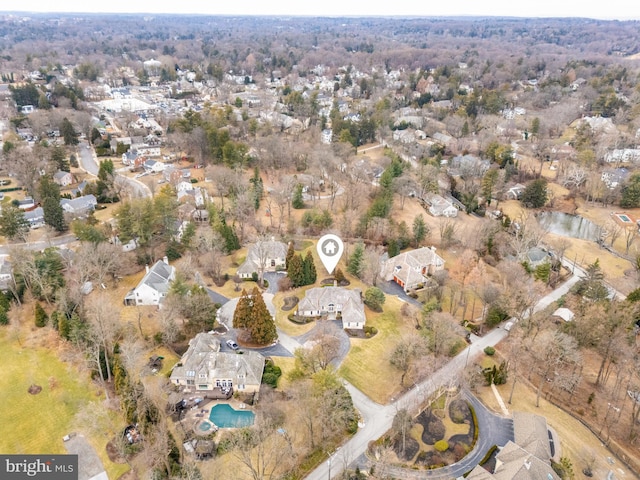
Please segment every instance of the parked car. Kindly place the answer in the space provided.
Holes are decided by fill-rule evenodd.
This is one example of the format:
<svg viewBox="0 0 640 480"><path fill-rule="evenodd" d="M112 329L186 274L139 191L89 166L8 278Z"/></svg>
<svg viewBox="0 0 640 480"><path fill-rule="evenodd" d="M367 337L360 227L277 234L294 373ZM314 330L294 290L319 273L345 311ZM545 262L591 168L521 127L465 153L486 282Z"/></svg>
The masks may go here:
<svg viewBox="0 0 640 480"><path fill-rule="evenodd" d="M234 350L238 350L239 348L238 344L234 341L234 340L230 339L226 341L227 346Z"/></svg>

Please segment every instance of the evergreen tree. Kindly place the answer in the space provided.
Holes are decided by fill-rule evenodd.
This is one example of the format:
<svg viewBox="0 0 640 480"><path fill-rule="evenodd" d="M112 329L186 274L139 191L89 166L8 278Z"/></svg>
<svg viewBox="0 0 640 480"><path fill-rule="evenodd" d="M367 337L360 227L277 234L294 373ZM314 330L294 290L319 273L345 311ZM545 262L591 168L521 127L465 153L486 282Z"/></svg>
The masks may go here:
<svg viewBox="0 0 640 480"><path fill-rule="evenodd" d="M64 218L64 213L59 201L52 197L46 197L43 201L42 205L45 223L54 228L58 232L63 232L67 230L67 227Z"/></svg>
<svg viewBox="0 0 640 480"><path fill-rule="evenodd" d="M398 226L398 237L397 235L398 248L400 251L406 249L410 244L410 238L411 238L410 234L409 229L405 221L403 219Z"/></svg>
<svg viewBox="0 0 640 480"><path fill-rule="evenodd" d="M39 188L39 193L42 205L44 218L44 222L59 232L64 232L67 228L65 223L63 210L60 201L60 188L49 176L43 176L40 181Z"/></svg>
<svg viewBox="0 0 640 480"><path fill-rule="evenodd" d="M343 272L340 268L335 269L334 278L338 285L339 285L347 280L346 279Z"/></svg>
<svg viewBox="0 0 640 480"><path fill-rule="evenodd" d="M249 180L252 185L252 197L254 201L254 207L256 211L259 209L261 200L263 196L264 192L264 188L262 179L261 179L258 167L256 166L254 169L254 173L252 178Z"/></svg>
<svg viewBox="0 0 640 480"><path fill-rule="evenodd" d="M251 320L252 312L252 301L247 292L243 288L241 296L234 312L233 321L233 328L248 328L250 324Z"/></svg>
<svg viewBox="0 0 640 480"><path fill-rule="evenodd" d="M48 316L46 312L40 304L39 302L36 302L35 307L35 323L36 327L42 328L42 327L46 326L48 320Z"/></svg>
<svg viewBox="0 0 640 480"><path fill-rule="evenodd" d="M304 285L310 285L315 283L317 279L317 272L315 266L313 257L311 252L308 251L304 259L303 263L303 267Z"/></svg>
<svg viewBox="0 0 640 480"><path fill-rule="evenodd" d="M73 126L66 116L64 117L61 124L60 131L66 145L77 145L79 142L78 138L78 134L75 130Z"/></svg>
<svg viewBox="0 0 640 480"><path fill-rule="evenodd" d="M6 309L4 307L0 307L0 326L3 325L7 325L9 324L9 320Z"/></svg>
<svg viewBox="0 0 640 480"><path fill-rule="evenodd" d="M633 174L626 184L622 188L621 195L620 206L624 208L635 208L640 206L640 174L636 173L637 174Z"/></svg>
<svg viewBox="0 0 640 480"><path fill-rule="evenodd" d="M54 146L52 150L50 159L52 163L54 163L57 169L61 171L70 172L70 166L69 162L66 158L65 150L58 146Z"/></svg>
<svg viewBox="0 0 640 480"><path fill-rule="evenodd" d="M24 212L10 203L2 208L0 215L0 234L11 241L17 239L25 242L30 229L29 224L25 217Z"/></svg>
<svg viewBox="0 0 640 480"><path fill-rule="evenodd" d="M277 338L277 333L275 324L271 315L258 288L254 287L251 296L252 304L251 315L251 319L249 327L249 331L252 341L260 345L265 345L273 343Z"/></svg>
<svg viewBox="0 0 640 480"><path fill-rule="evenodd" d="M113 203L119 201L119 197L114 190L114 165L112 160L104 160L100 162L98 176L98 180L96 183L96 194L98 202L103 203Z"/></svg>
<svg viewBox="0 0 640 480"><path fill-rule="evenodd" d="M387 253L389 258L392 258L398 255L400 252L398 245L398 243L396 239L391 239L388 241L387 248Z"/></svg>
<svg viewBox="0 0 640 480"><path fill-rule="evenodd" d="M294 191L292 201L292 207L295 209L301 209L305 207L303 196L303 188L302 184L297 184Z"/></svg>
<svg viewBox="0 0 640 480"><path fill-rule="evenodd" d="M547 181L543 178L542 178L531 181L526 187L521 196L521 201L524 206L528 208L541 208L546 204L548 196L547 191Z"/></svg>
<svg viewBox="0 0 640 480"><path fill-rule="evenodd" d="M304 285L304 263L302 259L301 255L296 255L289 261L289 267L287 271L291 284L295 288Z"/></svg>
<svg viewBox="0 0 640 480"><path fill-rule="evenodd" d="M288 243L288 248L285 259L285 267L288 271L291 259L295 256L295 253L293 241L292 241Z"/></svg>
<svg viewBox="0 0 640 480"><path fill-rule="evenodd" d="M414 218L413 225L413 240L416 248L418 248L423 240L427 237L428 229L423 216L424 215L420 214Z"/></svg>
<svg viewBox="0 0 640 480"><path fill-rule="evenodd" d="M364 246L362 243L358 243L355 247L353 252L349 258L349 262L347 267L347 271L352 275L359 278L363 271L364 267Z"/></svg>

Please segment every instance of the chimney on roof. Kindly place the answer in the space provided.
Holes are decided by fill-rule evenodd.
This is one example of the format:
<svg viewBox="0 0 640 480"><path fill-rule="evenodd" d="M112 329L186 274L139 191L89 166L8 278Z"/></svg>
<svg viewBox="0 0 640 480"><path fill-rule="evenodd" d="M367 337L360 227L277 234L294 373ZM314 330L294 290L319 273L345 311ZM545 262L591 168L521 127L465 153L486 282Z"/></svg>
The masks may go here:
<svg viewBox="0 0 640 480"><path fill-rule="evenodd" d="M168 257L166 256L163 257L163 262L168 265L169 265Z"/></svg>
<svg viewBox="0 0 640 480"><path fill-rule="evenodd" d="M531 464L532 463L526 460L524 462L524 467L528 470L530 470Z"/></svg>
<svg viewBox="0 0 640 480"><path fill-rule="evenodd" d="M436 251L436 247L434 246L432 246L430 247L431 251L435 253Z"/></svg>
<svg viewBox="0 0 640 480"><path fill-rule="evenodd" d="M145 266L146 273L149 273L149 265L148 264L146 265Z"/></svg>

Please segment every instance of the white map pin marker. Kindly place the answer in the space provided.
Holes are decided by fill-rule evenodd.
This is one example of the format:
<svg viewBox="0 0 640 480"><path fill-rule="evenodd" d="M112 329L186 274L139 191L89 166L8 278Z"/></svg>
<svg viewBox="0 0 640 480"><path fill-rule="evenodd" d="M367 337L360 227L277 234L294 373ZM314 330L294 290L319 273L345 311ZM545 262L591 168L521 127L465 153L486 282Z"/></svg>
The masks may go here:
<svg viewBox="0 0 640 480"><path fill-rule="evenodd" d="M322 262L329 274L332 274L338 263L344 251L344 245L341 239L337 236L333 234L327 234L320 238L317 244L317 252Z"/></svg>

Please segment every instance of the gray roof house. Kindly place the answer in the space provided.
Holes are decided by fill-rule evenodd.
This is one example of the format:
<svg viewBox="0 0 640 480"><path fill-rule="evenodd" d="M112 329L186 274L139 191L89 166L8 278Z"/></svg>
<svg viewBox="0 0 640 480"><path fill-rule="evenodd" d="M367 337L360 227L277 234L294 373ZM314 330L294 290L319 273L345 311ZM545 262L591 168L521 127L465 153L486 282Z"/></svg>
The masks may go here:
<svg viewBox="0 0 640 480"><path fill-rule="evenodd" d="M13 273L12 266L10 262L6 260L6 257L2 257L0 265L0 290L4 291L8 290L10 283L13 278Z"/></svg>
<svg viewBox="0 0 640 480"><path fill-rule="evenodd" d="M476 466L468 476L466 480L560 480L551 466L550 460L552 457L549 432L545 418L534 414L519 412L514 412L513 416L514 434L515 441L508 441L500 450L495 459L496 461L492 473L481 466Z"/></svg>
<svg viewBox="0 0 640 480"><path fill-rule="evenodd" d="M444 260L436 252L435 247L422 247L422 248L409 251L402 253L387 260L383 265L381 273L381 277L388 281L393 281L399 285L407 292L416 288L424 284L427 280L427 276L432 274L436 271L444 269Z"/></svg>
<svg viewBox="0 0 640 480"><path fill-rule="evenodd" d="M319 288L312 288L306 291L305 296L299 303L297 307L297 314L301 316L311 317L322 316L334 317L341 313L343 328L348 329L363 329L366 321L364 310L364 304L359 290L351 290L340 287L321 287Z"/></svg>
<svg viewBox="0 0 640 480"><path fill-rule="evenodd" d="M94 210L97 205L97 199L93 194L90 194L72 199L61 198L60 203L64 211L70 214L75 215L85 215Z"/></svg>
<svg viewBox="0 0 640 480"><path fill-rule="evenodd" d="M198 333L189 343L189 347L180 360L173 368L170 378L171 383L182 388L185 393L196 392L203 396L221 389L232 389L243 392L259 392L264 367L265 359L260 353L247 350L241 355L234 352L220 352L220 341L210 333Z"/></svg>
<svg viewBox="0 0 640 480"><path fill-rule="evenodd" d="M258 241L249 248L245 262L238 268L237 273L240 278L251 278L254 272L259 273L260 267L264 267L262 271L269 272L273 272L280 268L284 269L286 265L286 258L288 247L285 243L273 239L266 241Z"/></svg>
<svg viewBox="0 0 640 480"><path fill-rule="evenodd" d="M64 187L69 185L73 183L73 178L72 173L59 170L59 171L55 172L53 176L53 181L60 186Z"/></svg>
<svg viewBox="0 0 640 480"><path fill-rule="evenodd" d="M163 300L166 296L170 288L170 284L175 278L175 268L168 263L167 257L163 257L165 259L157 261L150 269L147 265L147 272L138 285L126 295L124 301L125 305L160 305Z"/></svg>
<svg viewBox="0 0 640 480"><path fill-rule="evenodd" d="M44 218L44 212L42 207L38 207L34 209L24 212L24 217L28 222L30 227L33 229L41 227L45 225Z"/></svg>

